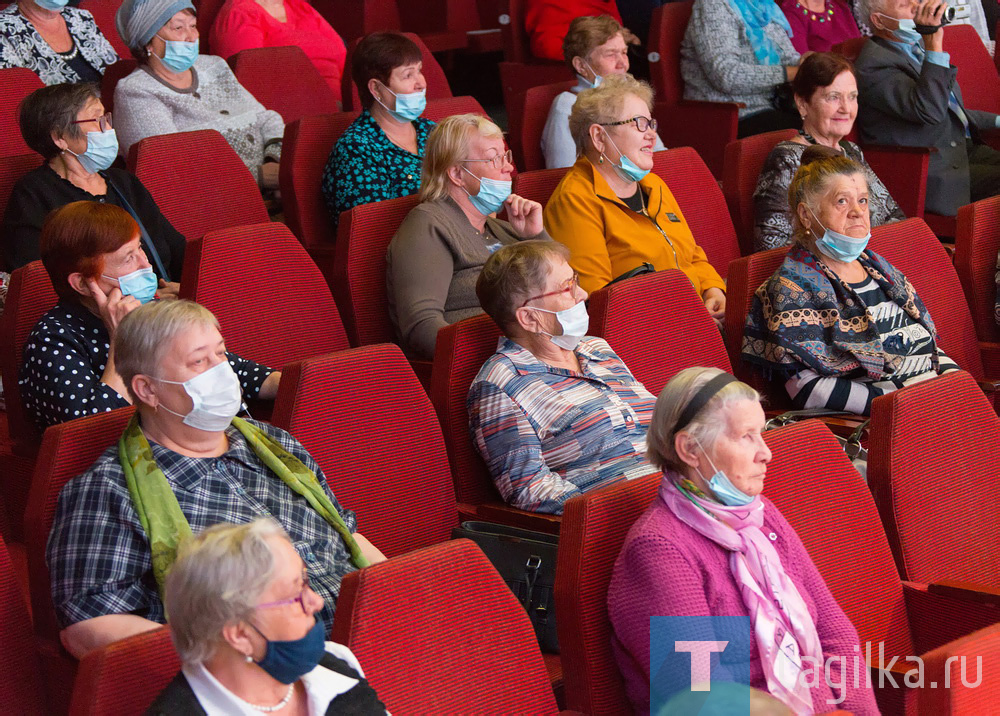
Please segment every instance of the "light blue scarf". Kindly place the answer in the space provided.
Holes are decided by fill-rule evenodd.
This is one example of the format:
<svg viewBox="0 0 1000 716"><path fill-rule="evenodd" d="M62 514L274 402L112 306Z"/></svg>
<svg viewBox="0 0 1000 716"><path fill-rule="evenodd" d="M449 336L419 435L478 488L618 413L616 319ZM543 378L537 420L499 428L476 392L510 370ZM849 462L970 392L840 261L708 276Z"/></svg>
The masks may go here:
<svg viewBox="0 0 1000 716"><path fill-rule="evenodd" d="M765 65L776 65L781 64L781 57L779 49L765 31L766 26L773 22L781 26L791 39L793 32L785 15L775 0L728 0L742 18L750 44L759 63Z"/></svg>

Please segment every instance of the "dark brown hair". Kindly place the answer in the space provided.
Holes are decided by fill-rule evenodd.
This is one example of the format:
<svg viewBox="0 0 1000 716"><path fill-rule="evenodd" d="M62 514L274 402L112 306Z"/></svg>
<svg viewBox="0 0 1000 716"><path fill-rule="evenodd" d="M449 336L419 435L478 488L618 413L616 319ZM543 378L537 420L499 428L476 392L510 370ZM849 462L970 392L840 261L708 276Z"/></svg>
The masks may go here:
<svg viewBox="0 0 1000 716"><path fill-rule="evenodd" d="M854 68L850 61L838 54L831 52L810 54L800 65L796 75L792 82L792 87L795 95L807 101L811 100L817 89L828 86L842 73L846 71L854 75Z"/></svg>
<svg viewBox="0 0 1000 716"><path fill-rule="evenodd" d="M392 71L399 66L420 62L423 58L419 47L411 40L402 34L390 32L376 32L363 38L353 52L351 72L363 109L369 109L375 101L368 88L369 80L375 78L387 86Z"/></svg>

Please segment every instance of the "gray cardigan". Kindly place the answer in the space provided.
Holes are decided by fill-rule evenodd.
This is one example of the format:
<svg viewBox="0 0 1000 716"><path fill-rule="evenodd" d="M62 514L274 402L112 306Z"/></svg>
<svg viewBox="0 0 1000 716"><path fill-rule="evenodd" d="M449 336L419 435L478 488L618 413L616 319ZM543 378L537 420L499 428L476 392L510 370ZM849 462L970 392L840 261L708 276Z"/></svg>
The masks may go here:
<svg viewBox="0 0 1000 716"><path fill-rule="evenodd" d="M474 229L463 211L454 200L449 198L422 202L409 213L397 231L388 248L386 275L389 311L397 338L404 352L410 359L433 360L438 329L482 312L475 291L475 285L482 267L493 252L502 246L521 240L508 222L487 216L485 233L481 234ZM535 238L549 238L544 231Z"/></svg>
<svg viewBox="0 0 1000 716"><path fill-rule="evenodd" d="M766 33L780 49L781 65L759 65L748 38L743 20L728 0L695 0L681 47L681 73L684 83L684 99L721 102L743 102L746 106L738 111L741 118L772 108L770 99L774 87L786 81L784 65L798 65L799 57L785 29L772 21L766 28Z"/></svg>

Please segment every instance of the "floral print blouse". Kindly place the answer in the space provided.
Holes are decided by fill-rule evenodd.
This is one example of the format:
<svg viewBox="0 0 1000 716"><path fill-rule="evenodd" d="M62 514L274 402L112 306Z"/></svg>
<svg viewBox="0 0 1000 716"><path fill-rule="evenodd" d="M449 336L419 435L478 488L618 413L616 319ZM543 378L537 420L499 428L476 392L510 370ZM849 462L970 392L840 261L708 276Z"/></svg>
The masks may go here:
<svg viewBox="0 0 1000 716"><path fill-rule="evenodd" d="M79 82L84 79L71 65L71 60L78 56L72 52L60 54L55 51L41 36L31 23L19 12L17 4L13 3L0 11L0 68L24 67L36 73L45 85ZM107 66L119 61L118 55L99 29L91 13L85 10L67 6L61 12L79 55L102 76Z"/></svg>
<svg viewBox="0 0 1000 716"><path fill-rule="evenodd" d="M392 143L369 112L365 110L347 129L334 146L323 173L321 188L335 228L338 224L340 213L359 205L415 194L419 190L423 157L428 136L435 123L420 117L413 122L416 129L418 154L413 154Z"/></svg>

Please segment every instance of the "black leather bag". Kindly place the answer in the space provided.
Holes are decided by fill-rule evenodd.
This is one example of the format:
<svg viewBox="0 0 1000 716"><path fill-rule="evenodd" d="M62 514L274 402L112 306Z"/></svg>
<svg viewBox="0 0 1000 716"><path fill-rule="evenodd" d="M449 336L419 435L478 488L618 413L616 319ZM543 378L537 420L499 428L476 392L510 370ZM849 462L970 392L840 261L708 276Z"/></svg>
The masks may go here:
<svg viewBox="0 0 1000 716"><path fill-rule="evenodd" d="M856 418L858 422L851 434L846 438L839 435L834 435L852 464L862 477L867 481L868 450L863 447L863 442L867 437L870 420L854 414L829 409L815 408L788 411L768 420L765 426L765 430L781 427L800 421L814 418L833 417Z"/></svg>
<svg viewBox="0 0 1000 716"><path fill-rule="evenodd" d="M558 536L486 522L468 521L453 529L452 538L466 538L476 542L524 607L533 626L541 649L546 652L559 653L554 606L554 587Z"/></svg>

